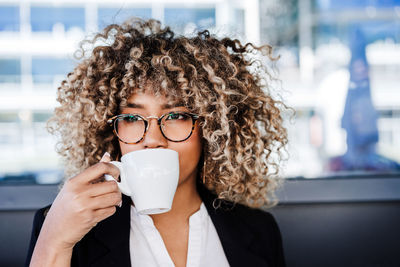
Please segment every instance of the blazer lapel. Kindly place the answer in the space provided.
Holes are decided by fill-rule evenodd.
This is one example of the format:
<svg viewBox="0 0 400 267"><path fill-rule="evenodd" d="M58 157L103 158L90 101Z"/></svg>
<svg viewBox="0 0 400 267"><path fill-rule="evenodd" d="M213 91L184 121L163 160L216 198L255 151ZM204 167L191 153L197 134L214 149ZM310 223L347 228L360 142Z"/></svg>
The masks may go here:
<svg viewBox="0 0 400 267"><path fill-rule="evenodd" d="M257 253L261 244L257 244L257 239L254 232L250 228L235 212L235 208L231 202L221 202L221 206L215 209L213 203L216 198L216 196L212 194L202 185L198 185L198 190L206 207L217 232L228 261L231 267L248 266L268 266L266 259Z"/></svg>
<svg viewBox="0 0 400 267"><path fill-rule="evenodd" d="M261 244L257 244L257 239L254 233L246 223L235 212L235 207L229 202L223 202L220 207L214 209L213 202L217 198L201 185L198 185L198 191L206 207L217 232L228 261L231 267L250 266L268 266L267 260L257 253ZM131 198L123 195L123 204L114 215L99 223L90 233L87 240L81 240L86 243L86 250L87 262L94 267L103 267L112 266L131 267L129 246L130 226L130 212Z"/></svg>
<svg viewBox="0 0 400 267"><path fill-rule="evenodd" d="M130 259L129 243L130 229L130 211L131 199L128 197L123 195L123 204L121 208L117 208L117 212L112 216L101 222L93 229L94 233L93 244L91 244L89 254L91 259L87 262L92 262L91 266L95 267L118 266L122 267L127 266L125 267L131 266Z"/></svg>

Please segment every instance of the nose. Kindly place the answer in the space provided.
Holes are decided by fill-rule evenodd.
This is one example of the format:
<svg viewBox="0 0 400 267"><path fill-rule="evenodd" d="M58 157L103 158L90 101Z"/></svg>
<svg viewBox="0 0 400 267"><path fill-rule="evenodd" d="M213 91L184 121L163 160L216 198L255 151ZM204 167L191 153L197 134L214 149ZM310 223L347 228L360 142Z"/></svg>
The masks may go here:
<svg viewBox="0 0 400 267"><path fill-rule="evenodd" d="M166 148L168 144L166 139L161 132L161 131L156 119L149 119L149 124L148 129L144 137L143 142L143 146L146 148Z"/></svg>

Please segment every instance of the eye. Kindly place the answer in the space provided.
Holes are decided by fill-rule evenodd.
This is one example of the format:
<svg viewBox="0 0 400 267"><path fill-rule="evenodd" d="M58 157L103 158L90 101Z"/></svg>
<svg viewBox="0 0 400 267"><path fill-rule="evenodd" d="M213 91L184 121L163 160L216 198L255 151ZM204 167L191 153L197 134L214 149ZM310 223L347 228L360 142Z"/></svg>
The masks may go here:
<svg viewBox="0 0 400 267"><path fill-rule="evenodd" d="M125 122L133 122L140 121L143 119L137 115L127 115L129 116L124 116L123 119Z"/></svg>
<svg viewBox="0 0 400 267"><path fill-rule="evenodd" d="M170 113L169 115L168 113L166 120L183 120L187 119L188 116L186 114L180 113Z"/></svg>

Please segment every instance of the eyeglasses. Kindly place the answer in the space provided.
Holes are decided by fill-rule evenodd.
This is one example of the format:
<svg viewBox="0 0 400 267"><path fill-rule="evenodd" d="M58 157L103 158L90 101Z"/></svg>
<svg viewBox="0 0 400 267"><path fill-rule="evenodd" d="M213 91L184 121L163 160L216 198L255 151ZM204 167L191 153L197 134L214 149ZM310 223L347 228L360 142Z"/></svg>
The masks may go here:
<svg viewBox="0 0 400 267"><path fill-rule="evenodd" d="M140 142L144 137L149 128L149 119L156 119L160 128L161 133L167 140L175 142L181 142L187 140L192 134L195 125L195 121L200 117L198 115L186 112L169 112L160 117L152 116L145 117L138 114L123 114L117 115L107 120L107 123L113 126L114 133L121 142L128 144L135 144Z"/></svg>

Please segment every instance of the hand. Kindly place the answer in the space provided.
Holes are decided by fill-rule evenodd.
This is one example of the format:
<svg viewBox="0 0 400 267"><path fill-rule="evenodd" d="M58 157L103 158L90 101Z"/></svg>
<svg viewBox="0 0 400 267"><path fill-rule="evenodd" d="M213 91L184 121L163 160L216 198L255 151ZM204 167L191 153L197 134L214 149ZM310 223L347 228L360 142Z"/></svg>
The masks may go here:
<svg viewBox="0 0 400 267"><path fill-rule="evenodd" d="M41 231L40 235L47 240L47 245L62 250L72 250L75 244L83 238L97 223L114 214L116 210L115 206L121 204L121 195L116 182L112 181L97 182L102 178L104 174L110 174L115 178L119 177L119 170L114 165L110 164L110 159L107 152L100 162L90 167L66 182L53 203L47 215Z"/></svg>

